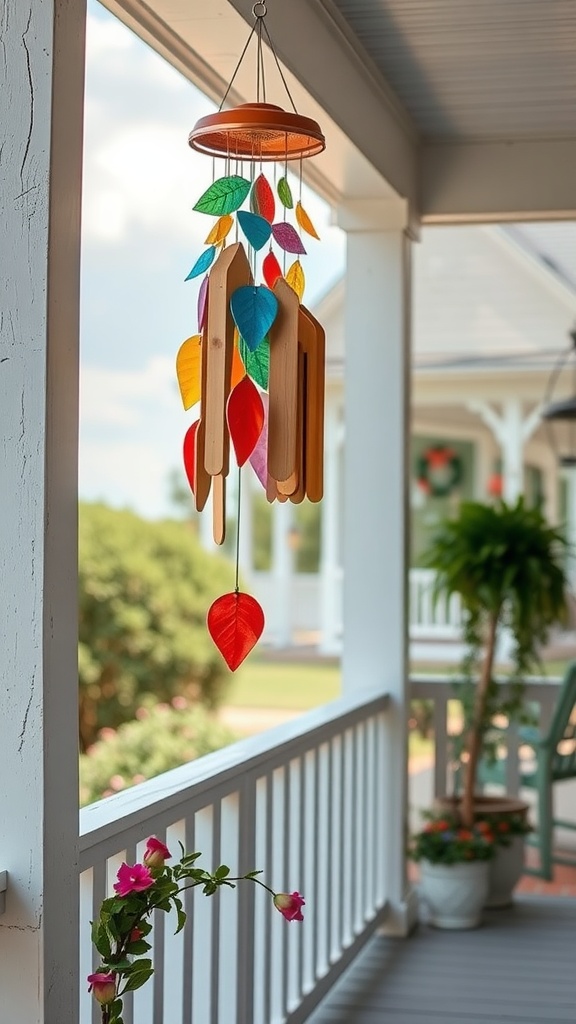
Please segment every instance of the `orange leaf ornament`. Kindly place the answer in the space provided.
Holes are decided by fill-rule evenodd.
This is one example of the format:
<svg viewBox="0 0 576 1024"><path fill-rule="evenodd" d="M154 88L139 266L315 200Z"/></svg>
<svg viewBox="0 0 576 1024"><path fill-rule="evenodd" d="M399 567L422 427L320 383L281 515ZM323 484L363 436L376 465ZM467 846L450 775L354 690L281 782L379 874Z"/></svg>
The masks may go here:
<svg viewBox="0 0 576 1024"><path fill-rule="evenodd" d="M195 489L194 485L195 463L195 440L198 427L200 421L195 421L188 430L184 438L183 449L184 466L186 474L191 489L194 494Z"/></svg>
<svg viewBox="0 0 576 1024"><path fill-rule="evenodd" d="M320 237L317 232L308 214L302 206L301 202L297 202L295 212L298 225L311 236L319 240Z"/></svg>
<svg viewBox="0 0 576 1024"><path fill-rule="evenodd" d="M181 346L178 353L176 363L177 376L184 408L188 409L201 399L201 335L195 335L184 342Z"/></svg>
<svg viewBox="0 0 576 1024"><path fill-rule="evenodd" d="M246 370L238 348L238 339L239 337L237 329L235 329L234 346L233 351L231 375L231 391L235 388L246 375Z"/></svg>
<svg viewBox="0 0 576 1024"><path fill-rule="evenodd" d="M260 437L264 425L265 415L263 403L258 390L249 377L245 376L236 386L230 394L227 405L227 418L230 435L234 448L238 465L243 466L254 450Z"/></svg>
<svg viewBox="0 0 576 1024"><path fill-rule="evenodd" d="M225 214L220 217L209 233L205 241L205 245L217 245L224 241L232 227L234 223L234 218L229 214Z"/></svg>
<svg viewBox="0 0 576 1024"><path fill-rule="evenodd" d="M237 591L221 596L214 601L207 614L207 627L215 645L222 655L231 671L235 671L242 663L258 641L263 632L265 621L263 610L258 602L251 596Z"/></svg>

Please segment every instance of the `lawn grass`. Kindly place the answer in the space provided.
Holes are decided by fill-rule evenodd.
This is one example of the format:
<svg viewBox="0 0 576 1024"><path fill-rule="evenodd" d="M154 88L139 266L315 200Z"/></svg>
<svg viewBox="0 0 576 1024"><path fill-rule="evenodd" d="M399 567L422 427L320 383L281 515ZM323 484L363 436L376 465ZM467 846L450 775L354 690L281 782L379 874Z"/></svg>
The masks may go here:
<svg viewBox="0 0 576 1024"><path fill-rule="evenodd" d="M305 711L336 699L341 695L341 674L339 665L325 662L290 662L268 661L253 658L246 661L240 670L233 677L224 702L227 706L293 710Z"/></svg>

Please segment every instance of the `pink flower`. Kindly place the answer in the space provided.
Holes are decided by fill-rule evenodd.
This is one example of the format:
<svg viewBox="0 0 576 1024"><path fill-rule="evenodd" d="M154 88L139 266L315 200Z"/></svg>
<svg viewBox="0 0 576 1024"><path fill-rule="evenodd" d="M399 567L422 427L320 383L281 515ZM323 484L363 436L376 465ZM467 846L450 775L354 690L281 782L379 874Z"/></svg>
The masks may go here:
<svg viewBox="0 0 576 1024"><path fill-rule="evenodd" d="M94 997L100 1004L105 1005L111 1003L115 999L116 993L116 977L114 973L104 974L106 973L96 973L88 976L87 980L89 984L89 992L93 992Z"/></svg>
<svg viewBox="0 0 576 1024"><path fill-rule="evenodd" d="M165 860L171 858L170 852L163 842L152 836L147 841L143 860L145 865L152 869L160 869L164 867Z"/></svg>
<svg viewBox="0 0 576 1024"><path fill-rule="evenodd" d="M130 894L144 891L149 888L154 884L154 880L148 868L142 864L136 864L132 866L123 863L119 869L117 875L118 880L114 885L114 889L117 894L122 897Z"/></svg>
<svg viewBox="0 0 576 1024"><path fill-rule="evenodd" d="M296 891L291 894L284 893L276 894L273 900L275 906L287 921L303 921L301 907L306 904L304 898Z"/></svg>

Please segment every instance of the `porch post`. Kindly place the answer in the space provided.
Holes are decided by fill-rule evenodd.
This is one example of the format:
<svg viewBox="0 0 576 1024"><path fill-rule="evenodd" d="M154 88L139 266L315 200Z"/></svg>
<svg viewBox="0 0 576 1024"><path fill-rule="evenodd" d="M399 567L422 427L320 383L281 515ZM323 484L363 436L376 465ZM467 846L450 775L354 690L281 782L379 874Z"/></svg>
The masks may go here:
<svg viewBox="0 0 576 1024"><path fill-rule="evenodd" d="M272 547L272 574L274 589L275 628L273 634L273 645L278 648L286 648L293 646L292 611L294 568L294 551L290 544L290 532L293 527L293 506L290 501L282 502L277 501L272 505L273 524Z"/></svg>
<svg viewBox="0 0 576 1024"><path fill-rule="evenodd" d="M0 192L0 241L4 258L0 284L0 467L2 494L0 637L0 868L9 871L5 913L0 918L0 1018L12 1024L78 1024L78 805L77 534L78 339L80 224L85 9L81 0L5 0L0 9L0 32L4 61L0 68L0 122L2 129Z"/></svg>
<svg viewBox="0 0 576 1024"><path fill-rule="evenodd" d="M321 628L320 651L326 655L340 654L342 646L340 632L342 613L340 598L342 588L341 583L342 570L339 561L340 477L339 465L342 440L342 428L338 418L338 411L334 397L326 402L325 453L325 471L324 475L325 491L321 507L321 548L319 582L320 586L320 620Z"/></svg>
<svg viewBox="0 0 576 1024"><path fill-rule="evenodd" d="M414 920L414 904L410 897L406 871L408 668L407 664L408 464L410 346L410 248L403 216L378 224L373 217L359 223L358 217L347 218L345 210L338 221L347 230L345 408L344 588L343 690L348 694L366 689L390 694L389 727L383 790L385 798L382 810L386 839L383 852L385 889L391 909L389 931L406 934Z"/></svg>
<svg viewBox="0 0 576 1024"><path fill-rule="evenodd" d="M523 468L524 462L524 446L541 421L541 405L535 406L527 416L523 417L522 403L518 398L512 397L503 401L501 415L497 414L493 407L485 401L471 401L468 406L471 411L477 413L491 430L501 447L503 478L503 499L509 503L515 503L524 490Z"/></svg>

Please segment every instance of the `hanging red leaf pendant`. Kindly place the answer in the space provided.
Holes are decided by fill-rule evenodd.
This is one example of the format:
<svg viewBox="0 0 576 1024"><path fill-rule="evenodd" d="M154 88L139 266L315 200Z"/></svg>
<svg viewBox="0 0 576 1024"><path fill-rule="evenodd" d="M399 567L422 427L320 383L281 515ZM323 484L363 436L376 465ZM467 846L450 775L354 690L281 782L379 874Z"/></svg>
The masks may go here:
<svg viewBox="0 0 576 1024"><path fill-rule="evenodd" d="M192 491L194 493L195 450L195 439L199 421L195 421L189 428L184 439L183 448L184 466L189 484Z"/></svg>
<svg viewBox="0 0 576 1024"><path fill-rule="evenodd" d="M265 416L263 404L258 390L249 377L245 376L234 388L230 394L227 405L227 418L230 435L234 448L238 465L243 466L254 450L262 432Z"/></svg>
<svg viewBox="0 0 576 1024"><path fill-rule="evenodd" d="M222 655L231 671L235 671L241 664L256 644L263 632L265 620L263 611L259 603L252 596L239 592L233 592L217 598L210 607L207 617L207 627L215 645Z"/></svg>
<svg viewBox="0 0 576 1024"><path fill-rule="evenodd" d="M276 257L273 252L269 252L263 260L262 270L265 281L269 288L273 288L278 278L282 277L282 269Z"/></svg>

